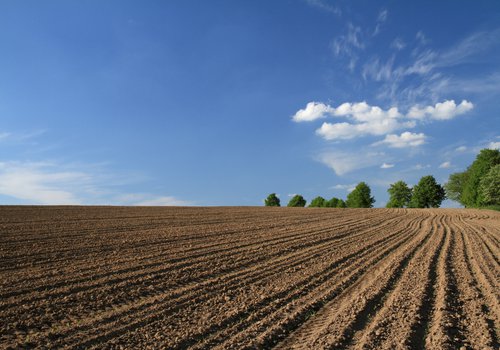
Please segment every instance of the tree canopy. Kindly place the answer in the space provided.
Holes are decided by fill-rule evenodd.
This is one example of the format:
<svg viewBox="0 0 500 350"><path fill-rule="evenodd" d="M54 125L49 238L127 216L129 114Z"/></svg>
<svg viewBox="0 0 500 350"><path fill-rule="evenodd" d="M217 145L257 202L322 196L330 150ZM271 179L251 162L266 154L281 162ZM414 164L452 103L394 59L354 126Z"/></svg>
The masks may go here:
<svg viewBox="0 0 500 350"><path fill-rule="evenodd" d="M404 181L398 181L395 183L390 185L389 189L386 191L390 194L390 198L386 206L389 208L401 208L406 207L409 205L412 195L412 191Z"/></svg>
<svg viewBox="0 0 500 350"><path fill-rule="evenodd" d="M414 208L438 208L446 197L444 189L441 185L437 183L434 177L430 175L421 178L418 184L414 186L413 191L412 197L410 202L410 206Z"/></svg>
<svg viewBox="0 0 500 350"><path fill-rule="evenodd" d="M271 193L265 200L265 206L278 207L280 207L280 200L276 195L275 193Z"/></svg>
<svg viewBox="0 0 500 350"><path fill-rule="evenodd" d="M473 162L464 172L455 173L451 174L445 187L447 197L460 203L466 207L479 207L491 202L490 199L487 199L483 196L487 193L481 190L481 179L485 177L491 169L500 163L500 150L482 149Z"/></svg>
<svg viewBox="0 0 500 350"><path fill-rule="evenodd" d="M487 174L491 168L500 163L500 151L498 150L483 149L477 156L474 162L470 165L466 171L467 173L467 179L465 183L460 197L461 203L468 207L478 207L484 204L484 199L481 192L479 190L480 182L481 178Z"/></svg>
<svg viewBox="0 0 500 350"><path fill-rule="evenodd" d="M346 203L347 207L354 208L372 208L375 201L373 197L371 197L371 190L369 186L364 182L360 182L351 193L348 194Z"/></svg>
<svg viewBox="0 0 500 350"><path fill-rule="evenodd" d="M497 164L489 170L489 171L485 176L481 178L480 183L480 189L479 194L483 205L500 205L500 164Z"/></svg>
<svg viewBox="0 0 500 350"><path fill-rule="evenodd" d="M339 199L335 197L332 197L330 200L326 201L325 206L327 207L334 208L338 207L339 201Z"/></svg>
<svg viewBox="0 0 500 350"><path fill-rule="evenodd" d="M315 198L311 201L309 207L325 207L326 200L323 197L319 196Z"/></svg>
<svg viewBox="0 0 500 350"><path fill-rule="evenodd" d="M302 195L298 195L298 194L291 198L287 206L290 207L305 207L306 203L306 201Z"/></svg>

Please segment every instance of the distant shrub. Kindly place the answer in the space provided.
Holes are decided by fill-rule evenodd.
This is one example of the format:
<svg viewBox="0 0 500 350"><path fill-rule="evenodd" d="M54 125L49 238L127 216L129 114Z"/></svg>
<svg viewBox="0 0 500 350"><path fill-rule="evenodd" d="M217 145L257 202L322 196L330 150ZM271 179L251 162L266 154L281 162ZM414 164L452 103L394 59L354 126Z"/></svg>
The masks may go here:
<svg viewBox="0 0 500 350"><path fill-rule="evenodd" d="M273 193L266 198L265 202L265 206L278 207L280 207L280 199L275 195L277 194Z"/></svg>
<svg viewBox="0 0 500 350"><path fill-rule="evenodd" d="M311 201L309 207L325 207L326 201L323 197L319 196L315 198Z"/></svg>
<svg viewBox="0 0 500 350"><path fill-rule="evenodd" d="M298 194L291 198L287 206L290 207L305 207L306 203L306 201L302 195L298 195Z"/></svg>

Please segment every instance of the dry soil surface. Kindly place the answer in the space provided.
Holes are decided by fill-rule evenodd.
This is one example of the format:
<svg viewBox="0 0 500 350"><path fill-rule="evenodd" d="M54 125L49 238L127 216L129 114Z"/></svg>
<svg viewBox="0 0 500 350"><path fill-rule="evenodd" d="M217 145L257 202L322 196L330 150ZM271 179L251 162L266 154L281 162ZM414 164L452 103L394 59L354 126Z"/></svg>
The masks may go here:
<svg viewBox="0 0 500 350"><path fill-rule="evenodd" d="M491 211L440 209L331 209L285 208L29 207L0 207L0 348L195 349L253 349L266 348L289 349L498 349L500 334L500 268L500 213Z"/></svg>

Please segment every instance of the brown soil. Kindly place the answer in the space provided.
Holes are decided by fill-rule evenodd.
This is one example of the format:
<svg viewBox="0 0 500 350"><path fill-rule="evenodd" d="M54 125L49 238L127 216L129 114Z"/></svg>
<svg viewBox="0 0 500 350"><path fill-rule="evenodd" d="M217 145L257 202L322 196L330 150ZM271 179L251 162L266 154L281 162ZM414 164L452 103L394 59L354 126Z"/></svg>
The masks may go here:
<svg viewBox="0 0 500 350"><path fill-rule="evenodd" d="M0 207L0 348L155 349L252 349L267 348L290 349L499 349L500 335L500 213L491 211L440 209L373 209L227 208L17 207Z"/></svg>

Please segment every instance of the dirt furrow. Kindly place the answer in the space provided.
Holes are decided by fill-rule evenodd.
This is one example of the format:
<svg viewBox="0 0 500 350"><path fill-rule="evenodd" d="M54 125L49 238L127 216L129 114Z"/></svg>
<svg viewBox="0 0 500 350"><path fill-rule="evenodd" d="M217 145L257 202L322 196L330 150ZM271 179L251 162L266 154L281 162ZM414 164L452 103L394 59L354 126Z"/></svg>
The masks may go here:
<svg viewBox="0 0 500 350"><path fill-rule="evenodd" d="M210 208L110 207L0 207L0 349L32 348L103 349L133 348L204 349L306 348L311 349L499 349L500 321L500 213L486 210L434 209L334 209L219 207Z"/></svg>

